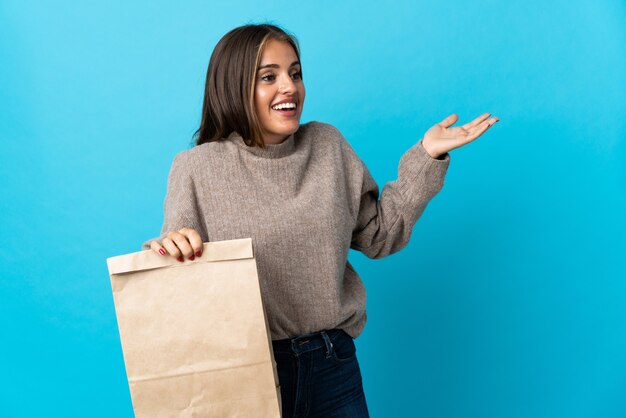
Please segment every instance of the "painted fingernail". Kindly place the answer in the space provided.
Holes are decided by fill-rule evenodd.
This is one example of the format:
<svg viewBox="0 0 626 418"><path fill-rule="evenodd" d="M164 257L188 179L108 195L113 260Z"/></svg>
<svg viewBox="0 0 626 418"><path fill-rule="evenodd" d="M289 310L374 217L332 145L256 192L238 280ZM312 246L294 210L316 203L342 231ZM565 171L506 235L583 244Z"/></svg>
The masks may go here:
<svg viewBox="0 0 626 418"><path fill-rule="evenodd" d="M159 249L159 253L164 256L166 254L164 249Z"/></svg>
<svg viewBox="0 0 626 418"><path fill-rule="evenodd" d="M185 259L181 256L180 255L177 259L179 262L183 262L184 260Z"/></svg>
<svg viewBox="0 0 626 418"><path fill-rule="evenodd" d="M201 257L201 253L202 255L201 251L198 251L194 254L198 257Z"/></svg>
<svg viewBox="0 0 626 418"><path fill-rule="evenodd" d="M195 258L195 256L193 255L189 257L189 260L193 261Z"/></svg>

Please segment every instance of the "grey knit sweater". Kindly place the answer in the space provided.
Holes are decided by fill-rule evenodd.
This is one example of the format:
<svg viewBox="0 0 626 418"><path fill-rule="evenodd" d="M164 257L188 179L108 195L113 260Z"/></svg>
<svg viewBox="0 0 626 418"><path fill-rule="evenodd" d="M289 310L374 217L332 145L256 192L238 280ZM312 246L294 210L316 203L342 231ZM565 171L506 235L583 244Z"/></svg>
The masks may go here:
<svg viewBox="0 0 626 418"><path fill-rule="evenodd" d="M282 339L326 329L341 328L355 338L362 332L366 321L366 293L361 279L347 260L349 247L355 249L372 258L380 258L399 251L408 243L414 225L430 200L441 189L450 160L449 153L435 160L423 148L421 141L412 146L400 159L397 179L386 184L379 199L379 189L368 170L339 131L328 123L310 122L303 125L283 142L263 149L246 145L236 132L224 140L202 144L176 155L169 175L161 239L169 231L185 227L197 229L205 242L252 237L264 305L267 313L272 339ZM149 250L149 240L142 246Z"/></svg>

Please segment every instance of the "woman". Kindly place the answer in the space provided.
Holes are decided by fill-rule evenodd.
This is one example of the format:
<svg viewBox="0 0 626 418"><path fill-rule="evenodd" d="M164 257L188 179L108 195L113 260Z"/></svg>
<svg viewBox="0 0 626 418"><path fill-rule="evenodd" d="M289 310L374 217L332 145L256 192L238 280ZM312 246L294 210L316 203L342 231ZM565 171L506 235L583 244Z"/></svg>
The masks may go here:
<svg viewBox="0 0 626 418"><path fill-rule="evenodd" d="M162 236L143 245L164 256L172 256L182 261L200 256L203 242L252 237L264 304L267 313L280 382L284 416L368 416L353 339L361 333L366 321L365 290L359 277L347 260L349 247L358 250L372 258L380 258L398 251L407 244L413 227L429 201L441 189L450 158L447 152L474 140L498 120L486 113L464 126L451 128L458 118L453 114L428 130L422 140L409 149L400 160L397 180L386 184L379 199L378 187L366 167L337 129L320 121L299 125L305 97L298 43L295 38L274 25L246 25L230 31L218 43L211 57L207 73L201 124L196 134L197 146L176 155L169 176Z"/></svg>

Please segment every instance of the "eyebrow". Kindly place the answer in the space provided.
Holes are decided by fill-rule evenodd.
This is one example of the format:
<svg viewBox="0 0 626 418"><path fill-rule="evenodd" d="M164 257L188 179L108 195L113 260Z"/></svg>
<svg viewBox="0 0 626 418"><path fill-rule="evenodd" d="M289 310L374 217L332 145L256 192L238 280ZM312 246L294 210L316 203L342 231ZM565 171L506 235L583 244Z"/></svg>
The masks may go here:
<svg viewBox="0 0 626 418"><path fill-rule="evenodd" d="M257 71L258 71L265 68L279 68L281 67L277 64L266 64L259 67ZM297 60L290 64L290 68L296 65L300 65L300 62Z"/></svg>

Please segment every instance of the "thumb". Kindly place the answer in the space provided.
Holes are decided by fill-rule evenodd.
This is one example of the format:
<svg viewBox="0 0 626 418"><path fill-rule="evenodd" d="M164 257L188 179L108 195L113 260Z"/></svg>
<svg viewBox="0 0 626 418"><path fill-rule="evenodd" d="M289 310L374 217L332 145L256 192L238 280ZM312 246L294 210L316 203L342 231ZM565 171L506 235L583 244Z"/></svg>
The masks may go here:
<svg viewBox="0 0 626 418"><path fill-rule="evenodd" d="M458 119L458 115L457 115L453 113L440 122L439 125L445 128L447 128L454 124Z"/></svg>

